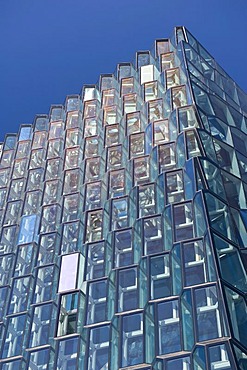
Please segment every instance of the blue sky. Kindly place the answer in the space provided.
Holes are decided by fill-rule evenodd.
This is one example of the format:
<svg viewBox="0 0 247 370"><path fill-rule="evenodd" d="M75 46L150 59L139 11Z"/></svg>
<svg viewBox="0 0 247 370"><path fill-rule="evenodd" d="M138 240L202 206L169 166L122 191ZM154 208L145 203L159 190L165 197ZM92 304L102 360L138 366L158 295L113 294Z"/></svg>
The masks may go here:
<svg viewBox="0 0 247 370"><path fill-rule="evenodd" d="M35 114L48 113L51 104L63 104L66 95L79 93L83 84L93 84L97 82L100 74L113 72L117 63L132 61L136 51L149 49L153 44L155 38L169 37L175 25L185 25L242 88L247 92L247 50L246 46L247 26L247 0L172 0L56 0L0 0L0 102L1 120L0 142L6 133L17 132L21 123L32 123Z"/></svg>

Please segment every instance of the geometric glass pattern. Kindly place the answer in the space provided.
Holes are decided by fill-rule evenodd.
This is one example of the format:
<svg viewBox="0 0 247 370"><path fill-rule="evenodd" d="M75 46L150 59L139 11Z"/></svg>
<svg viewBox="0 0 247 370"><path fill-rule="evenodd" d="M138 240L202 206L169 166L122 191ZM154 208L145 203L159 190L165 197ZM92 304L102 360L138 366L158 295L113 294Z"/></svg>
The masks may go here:
<svg viewBox="0 0 247 370"><path fill-rule="evenodd" d="M137 51L135 63L119 63L114 74L102 74L98 84L84 86L80 95L67 96L64 105L51 106L49 115L36 115L33 125L21 125L18 135L6 135L0 149L0 327L1 342L0 369L7 370L27 369L36 370L54 369L115 370L119 369L160 370L247 370L247 279L247 96L216 62L198 41L183 27L176 27L171 39L157 39L151 51Z"/></svg>

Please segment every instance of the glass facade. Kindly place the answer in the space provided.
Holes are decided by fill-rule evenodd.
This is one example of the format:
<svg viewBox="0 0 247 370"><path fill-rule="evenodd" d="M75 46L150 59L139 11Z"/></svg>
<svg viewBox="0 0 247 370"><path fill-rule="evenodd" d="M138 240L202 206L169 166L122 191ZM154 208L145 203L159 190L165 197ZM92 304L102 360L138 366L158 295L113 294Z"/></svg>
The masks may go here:
<svg viewBox="0 0 247 370"><path fill-rule="evenodd" d="M37 115L33 125L21 125L18 135L7 135L0 147L0 339L0 369L9 370L29 369L34 370L115 370L119 369L160 370L247 370L247 282L246 277L247 253L247 96L223 70L197 40L184 27L176 27L171 39L158 39L151 51L137 51L135 63L119 63L114 74L101 75L98 85L84 85L81 95L68 96L64 105L52 106L49 115Z"/></svg>

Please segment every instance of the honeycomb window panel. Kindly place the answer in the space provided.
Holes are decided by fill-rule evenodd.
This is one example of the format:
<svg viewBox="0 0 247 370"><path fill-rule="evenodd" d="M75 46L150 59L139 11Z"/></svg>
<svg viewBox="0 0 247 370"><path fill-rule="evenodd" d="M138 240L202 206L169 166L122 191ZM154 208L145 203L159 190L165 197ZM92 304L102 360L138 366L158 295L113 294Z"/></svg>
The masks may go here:
<svg viewBox="0 0 247 370"><path fill-rule="evenodd" d="M14 179L24 177L24 175L26 171L27 162L27 158L22 158L24 159L16 159L14 162L12 174L12 178Z"/></svg>
<svg viewBox="0 0 247 370"><path fill-rule="evenodd" d="M128 215L129 209L128 198L122 198L124 197L115 199L112 200L111 209L111 230L115 230L127 227L129 222Z"/></svg>
<svg viewBox="0 0 247 370"><path fill-rule="evenodd" d="M225 370L236 369L235 365L234 365L230 349L229 348L228 343L222 343L224 344L220 344L213 346L209 346L208 348L208 352L209 362L212 369L221 369Z"/></svg>
<svg viewBox="0 0 247 370"><path fill-rule="evenodd" d="M53 233L49 233L40 235L39 246L39 248L37 260L37 267L42 266L48 264L54 263L58 254L59 248L59 238L57 233Z"/></svg>
<svg viewBox="0 0 247 370"><path fill-rule="evenodd" d="M155 41L156 53L157 56L162 56L160 55L166 53L170 51L170 43L169 39L159 39Z"/></svg>
<svg viewBox="0 0 247 370"><path fill-rule="evenodd" d="M169 52L167 53L163 53L160 57L161 66L161 70L164 71L168 69L174 68L175 66L174 54L173 52Z"/></svg>
<svg viewBox="0 0 247 370"><path fill-rule="evenodd" d="M16 156L15 154L16 159L19 159L28 157L30 152L30 141L21 141L23 142L19 142L17 147Z"/></svg>
<svg viewBox="0 0 247 370"><path fill-rule="evenodd" d="M61 240L60 251L61 255L71 253L78 251L80 242L81 240L81 224L79 220L71 222L65 223L63 224L62 235Z"/></svg>
<svg viewBox="0 0 247 370"><path fill-rule="evenodd" d="M96 157L92 158L87 158L85 164L85 175L84 180L85 182L94 181L99 179L100 171L101 157Z"/></svg>
<svg viewBox="0 0 247 370"><path fill-rule="evenodd" d="M14 277L17 277L27 275L31 273L34 266L35 258L37 254L37 246L33 244L26 244L28 245L18 246L18 247L15 265L14 270Z"/></svg>
<svg viewBox="0 0 247 370"><path fill-rule="evenodd" d="M172 203L179 202L185 200L184 189L184 184L183 175L182 171L175 171L173 172L166 172L165 176L166 192L166 199L167 203Z"/></svg>
<svg viewBox="0 0 247 370"><path fill-rule="evenodd" d="M192 368L191 361L189 356L184 356L186 357L180 357L172 360L167 360L166 365L167 370L175 370L179 368L180 368L184 370L192 370Z"/></svg>
<svg viewBox="0 0 247 370"><path fill-rule="evenodd" d="M39 115L41 116L36 116L34 124L34 131L47 131L48 129L48 119L47 115Z"/></svg>
<svg viewBox="0 0 247 370"><path fill-rule="evenodd" d="M130 113L126 114L126 131L127 135L129 135L140 132L141 130L141 116L140 112L133 112L135 113Z"/></svg>
<svg viewBox="0 0 247 370"><path fill-rule="evenodd" d="M125 194L125 187L126 183L125 178L125 169L118 169L120 170L115 170L109 171L109 187L108 191L109 193L109 197L114 197L121 196Z"/></svg>
<svg viewBox="0 0 247 370"><path fill-rule="evenodd" d="M76 370L77 369L79 365L79 361L78 356L79 358L80 342L80 338L78 337L73 337L71 338L69 337L67 338L57 342L57 349L56 353L57 357L56 366L57 370L70 369Z"/></svg>
<svg viewBox="0 0 247 370"><path fill-rule="evenodd" d="M90 243L88 244L87 253L87 262L86 279L88 280L97 279L105 276L106 261L105 258L106 250L104 242L98 242L96 243Z"/></svg>
<svg viewBox="0 0 247 370"><path fill-rule="evenodd" d="M1 233L0 244L0 253L2 254L9 253L13 252L13 251L17 236L17 226L15 225L12 226L2 227Z"/></svg>
<svg viewBox="0 0 247 370"><path fill-rule="evenodd" d="M138 100L137 94L128 94L130 95L125 95L123 98L123 113L126 114L134 112L138 110L137 104L137 100Z"/></svg>
<svg viewBox="0 0 247 370"><path fill-rule="evenodd" d="M197 331L198 340L201 341L212 339L219 338L223 336L223 329L222 318L220 317L219 310L218 294L215 286L205 287L199 288L195 290L195 303Z"/></svg>
<svg viewBox="0 0 247 370"><path fill-rule="evenodd" d="M89 338L89 349L87 369L89 370L98 369L103 369L108 367L108 357L110 342L110 329L108 325L106 326L107 325L89 329L91 330L90 331Z"/></svg>
<svg viewBox="0 0 247 370"><path fill-rule="evenodd" d="M36 131L38 132L34 132L33 137L32 145L32 149L44 148L46 147L48 135L46 131Z"/></svg>
<svg viewBox="0 0 247 370"><path fill-rule="evenodd" d="M98 133L98 121L96 117L92 117L84 119L84 137L88 137L97 135Z"/></svg>
<svg viewBox="0 0 247 370"><path fill-rule="evenodd" d="M80 324L79 320L81 319L81 309L82 301L81 303L82 298L79 292L71 292L73 293L62 294L60 300L60 308L58 322L57 333L57 337L74 334L78 332L80 328Z"/></svg>
<svg viewBox="0 0 247 370"><path fill-rule="evenodd" d="M41 226L40 231L41 233L50 232L56 231L60 222L61 208L59 204L55 204L51 205L48 205L43 207L41 220Z"/></svg>
<svg viewBox="0 0 247 370"><path fill-rule="evenodd" d="M153 81L144 84L144 98L145 102L158 98L158 81Z"/></svg>
<svg viewBox="0 0 247 370"><path fill-rule="evenodd" d="M153 81L158 79L160 74L156 67L152 64L149 64L141 66L140 71L140 81L141 85L147 82Z"/></svg>
<svg viewBox="0 0 247 370"><path fill-rule="evenodd" d="M53 359L53 353L50 348L41 348L41 349L34 351L30 351L30 353L28 365L30 369L35 370L33 369L40 370L44 370L48 369L49 364Z"/></svg>
<svg viewBox="0 0 247 370"><path fill-rule="evenodd" d="M60 178L60 174L62 169L62 160L59 158L53 158L55 159L51 159L47 160L46 165L45 175L45 179L46 181L50 180L54 180Z"/></svg>
<svg viewBox="0 0 247 370"><path fill-rule="evenodd" d="M113 105L115 106L104 107L103 112L103 124L106 125L110 125L119 123L120 119L120 111L118 106L117 105Z"/></svg>
<svg viewBox="0 0 247 370"><path fill-rule="evenodd" d="M3 221L4 225L14 225L18 220L20 215L22 204L23 202L19 200L16 201L7 203L7 207L6 207L4 219Z"/></svg>
<svg viewBox="0 0 247 370"><path fill-rule="evenodd" d="M13 254L9 254L7 255L0 256L0 282L1 286L8 284L9 282L12 271Z"/></svg>
<svg viewBox="0 0 247 370"><path fill-rule="evenodd" d="M187 105L187 98L185 86L182 86L178 87L172 88L172 109L174 109Z"/></svg>
<svg viewBox="0 0 247 370"><path fill-rule="evenodd" d="M87 85L83 87L82 97L82 101L84 102L89 100L98 99L100 98L100 94L98 89L97 89L96 85Z"/></svg>
<svg viewBox="0 0 247 370"><path fill-rule="evenodd" d="M33 309L33 321L31 327L29 342L29 348L41 346L49 344L49 340L50 336L54 334L53 332L54 330L53 326L54 326L52 321L54 321L53 307L54 306L50 303L42 305L36 306Z"/></svg>
<svg viewBox="0 0 247 370"><path fill-rule="evenodd" d="M79 253L73 253L71 254L63 255L62 258L60 274L59 279L58 291L59 293L64 292L71 290L77 289L79 276L79 269L80 265L79 263L80 257Z"/></svg>
<svg viewBox="0 0 247 370"><path fill-rule="evenodd" d="M98 210L87 212L86 219L86 225L85 241L86 243L91 242L98 241L102 239L102 231L103 233L102 227L102 223L103 213L101 209L98 209Z"/></svg>
<svg viewBox="0 0 247 370"><path fill-rule="evenodd" d="M169 69L165 71L166 79L166 88L168 89L172 87L180 85L180 77L179 68L174 68L176 69Z"/></svg>
<svg viewBox="0 0 247 370"><path fill-rule="evenodd" d="M67 96L66 100L66 104L65 108L67 112L72 111L78 110L80 107L80 98L77 94L77 96Z"/></svg>
<svg viewBox="0 0 247 370"><path fill-rule="evenodd" d="M161 119L164 118L163 103L162 99L154 99L156 100L149 101L148 104L148 117L150 122L156 121Z"/></svg>
<svg viewBox="0 0 247 370"><path fill-rule="evenodd" d="M58 273L57 268L55 265L51 264L46 266L42 266L37 269L37 274L34 287L33 303L39 304L40 303L52 300L55 296L57 291L57 283L58 279L57 277Z"/></svg>
<svg viewBox="0 0 247 370"><path fill-rule="evenodd" d="M165 143L170 141L169 138L170 138L169 131L169 127L168 120L161 120L157 121L154 121L153 124L153 144L154 146Z"/></svg>
<svg viewBox="0 0 247 370"><path fill-rule="evenodd" d="M22 198L22 195L25 183L25 179L23 178L18 178L20 179L12 180L10 184L10 188L8 196L8 200L11 201L18 200Z"/></svg>
<svg viewBox="0 0 247 370"><path fill-rule="evenodd" d="M126 315L122 316L122 327L121 350L121 367L125 367L129 366L136 365L143 363L144 358L144 349L143 326L143 317L142 313L135 313L131 315Z"/></svg>
<svg viewBox="0 0 247 370"><path fill-rule="evenodd" d="M156 202L155 185L153 184L148 184L150 185L145 185L139 186L138 192L139 204L139 216L142 217L154 214L156 213Z"/></svg>
<svg viewBox="0 0 247 370"><path fill-rule="evenodd" d="M5 203L7 191L7 188L0 188L0 208L4 208L3 207Z"/></svg>
<svg viewBox="0 0 247 370"><path fill-rule="evenodd" d="M50 113L50 120L51 122L58 121L63 119L65 114L64 109L64 107L60 105L61 106L51 106Z"/></svg>
<svg viewBox="0 0 247 370"><path fill-rule="evenodd" d="M164 255L154 256L149 258L150 273L149 277L150 281L149 280L150 286L150 299L157 299L171 296L171 273L170 269L169 254Z"/></svg>
<svg viewBox="0 0 247 370"><path fill-rule="evenodd" d="M80 218L80 212L81 208L77 206L80 205L82 205L82 198L80 193L72 193L74 194L70 194L63 197L63 203L62 218L62 222L68 222L73 221L79 218Z"/></svg>
<svg viewBox="0 0 247 370"><path fill-rule="evenodd" d="M111 106L112 106L118 103L118 94L116 90L114 89L107 89L109 90L104 90L102 93L102 107Z"/></svg>
<svg viewBox="0 0 247 370"><path fill-rule="evenodd" d="M129 140L129 157L132 158L143 156L145 153L145 134L143 131L142 133L138 133L130 135Z"/></svg>
<svg viewBox="0 0 247 370"><path fill-rule="evenodd" d="M91 118L96 116L98 112L99 108L99 102L96 100L89 100L91 101L86 101L84 104L83 118L85 119L87 118Z"/></svg>
<svg viewBox="0 0 247 370"><path fill-rule="evenodd" d="M206 257L203 246L202 240L194 241L182 244L183 257L184 271L184 282L185 286L190 286L198 284L204 284L207 280L207 270Z"/></svg>
<svg viewBox="0 0 247 370"><path fill-rule="evenodd" d="M125 95L134 93L134 78L132 77L128 78L123 78L121 81L121 96L123 96Z"/></svg>
<svg viewBox="0 0 247 370"><path fill-rule="evenodd" d="M99 151L99 138L95 136L91 136L93 137L89 137L85 138L84 151L84 158L90 158L98 156L100 154Z"/></svg>
<svg viewBox="0 0 247 370"><path fill-rule="evenodd" d="M58 180L53 180L45 182L44 191L43 201L43 205L46 205L54 203L57 201L59 201L61 192L61 182Z"/></svg>
<svg viewBox="0 0 247 370"><path fill-rule="evenodd" d="M134 260L132 233L132 229L126 229L122 230L116 231L114 233L114 257L115 255L114 266L117 267L122 267L133 264Z"/></svg>
<svg viewBox="0 0 247 370"><path fill-rule="evenodd" d="M124 269L118 270L118 300L117 298L118 304L118 312L128 311L136 309L139 307L139 298L137 272L137 268L127 268L129 269Z"/></svg>
<svg viewBox="0 0 247 370"><path fill-rule="evenodd" d="M100 208L101 204L102 191L102 187L103 185L101 181L96 181L98 182L87 183L85 187L85 194L84 209L86 210L90 210L98 208Z"/></svg>
<svg viewBox="0 0 247 370"><path fill-rule="evenodd" d="M62 157L63 151L64 142L63 141L60 137L59 139L49 140L48 144L47 159L55 158L58 157Z"/></svg>
<svg viewBox="0 0 247 370"><path fill-rule="evenodd" d="M116 125L112 125L108 126L105 127L105 146L109 147L110 146L114 145L119 144L119 126L117 123Z"/></svg>
<svg viewBox="0 0 247 370"><path fill-rule="evenodd" d="M40 190L41 185L43 180L44 173L44 169L42 168L39 168L35 169L29 170L27 180L27 185L26 190L31 191L36 190Z"/></svg>
<svg viewBox="0 0 247 370"><path fill-rule="evenodd" d="M150 170L149 157L145 156L147 157L142 156L144 157L136 158L135 158L133 163L134 171L134 182L135 184L139 184L146 183L150 181Z"/></svg>
<svg viewBox="0 0 247 370"><path fill-rule="evenodd" d="M76 192L78 191L80 186L82 175L82 174L79 168L75 169L73 169L71 170L65 171L64 177L63 190L63 194L65 195Z"/></svg>
<svg viewBox="0 0 247 370"><path fill-rule="evenodd" d="M66 124L66 128L69 129L76 128L80 127L82 120L81 113L78 111L74 111L76 112L69 112L67 115Z"/></svg>
<svg viewBox="0 0 247 370"><path fill-rule="evenodd" d="M6 358L13 357L21 355L24 338L24 333L26 325L28 325L28 319L27 314L22 314L12 317L10 317L7 321L7 329L8 329L5 337L2 352L2 358Z"/></svg>
<svg viewBox="0 0 247 370"><path fill-rule="evenodd" d="M67 170L68 169L70 169L78 167L81 160L82 155L79 147L74 147L72 148L66 149L65 154L64 168Z"/></svg>
<svg viewBox="0 0 247 370"><path fill-rule="evenodd" d="M36 149L31 151L29 166L30 171L32 169L38 168L44 166L45 150L43 149Z"/></svg>
<svg viewBox="0 0 247 370"><path fill-rule="evenodd" d="M87 324L93 324L102 322L106 321L106 316L107 294L107 280L105 279L100 279L102 280L91 281L93 282L88 283L88 291L87 314Z"/></svg>
<svg viewBox="0 0 247 370"><path fill-rule="evenodd" d="M161 221L161 217L159 216L154 216L150 217L147 217L143 219L143 247L144 255L148 255L152 254L159 253L164 249L163 242L162 230Z"/></svg>
<svg viewBox="0 0 247 370"><path fill-rule="evenodd" d="M8 168L4 169L0 169L0 187L5 187L7 184L10 172L10 169Z"/></svg>
<svg viewBox="0 0 247 370"><path fill-rule="evenodd" d="M9 304L8 309L8 315L13 314L20 313L26 311L31 299L29 292L32 287L33 283L33 277L29 275L29 276L14 278L12 282L12 286Z"/></svg>
<svg viewBox="0 0 247 370"><path fill-rule="evenodd" d="M58 121L54 122L51 122L49 132L49 140L54 139L58 139L63 137L64 133L64 122L62 121Z"/></svg>
<svg viewBox="0 0 247 370"><path fill-rule="evenodd" d="M166 354L181 351L181 341L180 326L180 322L179 305L178 300L174 300L170 301L163 302L158 304L157 320L158 322L159 354Z"/></svg>
<svg viewBox="0 0 247 370"><path fill-rule="evenodd" d="M78 145L79 145L81 136L81 131L77 128L73 129L67 130L66 134L65 145L66 148L74 147Z"/></svg>
<svg viewBox="0 0 247 370"><path fill-rule="evenodd" d="M102 91L114 88L117 89L118 89L118 82L115 77L115 75L111 74L100 75L100 90Z"/></svg>
<svg viewBox="0 0 247 370"><path fill-rule="evenodd" d="M113 169L116 168L121 167L121 166L123 159L123 150L122 145L119 145L117 146L108 147L107 150L107 170Z"/></svg>
<svg viewBox="0 0 247 370"><path fill-rule="evenodd" d="M178 109L179 124L180 130L181 131L186 128L191 128L200 126L199 125L199 123L195 113L194 107L192 106L185 106L187 107L182 107Z"/></svg>
<svg viewBox="0 0 247 370"><path fill-rule="evenodd" d="M191 157L202 156L203 154L203 153L200 146L200 143L197 136L195 131L193 130L189 131L189 130L185 133L186 143L187 153L188 159L193 158Z"/></svg>

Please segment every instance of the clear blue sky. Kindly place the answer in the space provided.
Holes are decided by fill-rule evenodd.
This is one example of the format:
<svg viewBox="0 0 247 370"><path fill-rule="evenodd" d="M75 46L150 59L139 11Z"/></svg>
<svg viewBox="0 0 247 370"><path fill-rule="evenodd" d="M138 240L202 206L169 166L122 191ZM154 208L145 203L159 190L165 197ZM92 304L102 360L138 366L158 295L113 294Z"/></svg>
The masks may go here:
<svg viewBox="0 0 247 370"><path fill-rule="evenodd" d="M35 114L48 113L51 104L63 104L66 95L79 93L82 85L96 83L100 74L113 72L117 63L132 61L135 51L149 49L153 44L155 38L169 37L175 25L185 25L242 88L247 92L247 49L246 45L247 29L247 0L99 0L0 0L0 129L0 140L3 140L5 133L17 132L21 123L32 123Z"/></svg>

